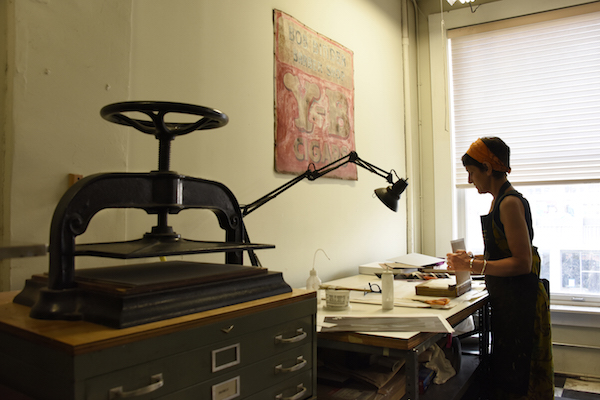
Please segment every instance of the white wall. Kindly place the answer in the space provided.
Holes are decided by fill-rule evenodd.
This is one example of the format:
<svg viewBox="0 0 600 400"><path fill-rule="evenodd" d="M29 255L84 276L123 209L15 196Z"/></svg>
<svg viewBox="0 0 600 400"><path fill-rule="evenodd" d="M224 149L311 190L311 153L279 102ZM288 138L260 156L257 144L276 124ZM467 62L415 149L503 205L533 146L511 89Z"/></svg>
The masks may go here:
<svg viewBox="0 0 600 400"><path fill-rule="evenodd" d="M6 118L2 134L8 144L4 158L12 161L2 171L6 193L2 208L7 211L5 230L6 240L12 244L48 243L50 221L55 207L60 197L67 188L68 173L88 175L96 172L121 171L127 168L128 140L122 129L114 127L99 117L99 110L105 104L127 98L129 90L130 2L116 1L62 1L58 2L17 0L1 4L7 10L9 30L2 49L6 46L9 59L7 65L7 87L2 89L7 101L3 114ZM23 286L25 279L33 274L48 271L47 257L6 260L1 267L10 273L0 289L17 289ZM99 215L95 237L99 240L122 240L125 236L124 224L117 212L112 215Z"/></svg>
<svg viewBox="0 0 600 400"><path fill-rule="evenodd" d="M6 150L9 145L7 142L8 138L5 132L9 127L7 119L8 111L6 106L8 93L7 93L7 69L5 68L0 74L0 88L6 89L0 89L0 243L6 243L8 234L5 230L8 218L8 207L5 206L9 203L8 191L6 180L8 175L7 171L12 164L12 158L9 159L8 154ZM0 65L7 65L9 48L7 38L8 28L8 7L0 5ZM8 266L4 268L5 262L0 259L0 290L5 287L9 287L10 276Z"/></svg>
<svg viewBox="0 0 600 400"><path fill-rule="evenodd" d="M219 129L195 132L174 140L171 169L183 174L219 181L231 188L241 204L251 202L292 178L274 172L273 59L273 8L281 9L316 31L354 51L355 116L356 148L360 157L385 169L395 169L401 177L405 177L402 75L401 3L394 0L307 0L300 2L289 0L132 0L112 0L44 2L16 0L7 7L14 14L16 53L11 72L14 130L14 161L11 175L10 234L11 242L47 242L52 211L66 187L67 174L121 171L142 172L157 168L157 142L153 137L101 120L98 110L106 104L128 100L153 100L186 102L220 109L230 117L229 125ZM245 219L252 241L277 245L276 249L257 252L265 268L283 272L287 282L294 287L304 286L316 249L323 248L332 260L319 255L316 266L322 279L331 279L355 273L359 264L406 253L406 204L403 199L398 213L392 213L372 197L373 189L387 184L379 177L359 168L359 180L351 182L323 178L314 182L302 182ZM101 211L80 240L91 242L138 238L151 228L155 219L140 212ZM223 236L212 213L186 210L169 221L186 238L202 240L223 240ZM12 259L10 263L10 289L19 289L29 275L47 271L47 260L42 257L31 259ZM105 265L110 261L95 258L78 260L78 267Z"/></svg>

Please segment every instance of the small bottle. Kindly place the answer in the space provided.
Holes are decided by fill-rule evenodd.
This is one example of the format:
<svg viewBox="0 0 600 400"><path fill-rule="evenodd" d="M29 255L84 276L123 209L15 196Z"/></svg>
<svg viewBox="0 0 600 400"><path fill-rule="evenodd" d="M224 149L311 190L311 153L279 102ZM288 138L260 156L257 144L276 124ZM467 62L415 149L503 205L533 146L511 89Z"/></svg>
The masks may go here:
<svg viewBox="0 0 600 400"><path fill-rule="evenodd" d="M320 287L322 282L321 279L317 276L317 272L314 268L310 271L310 275L306 283L306 288L309 290L314 290L318 293L316 293L317 297L317 304L320 304L321 299L320 292Z"/></svg>
<svg viewBox="0 0 600 400"><path fill-rule="evenodd" d="M381 287L382 291L382 310L390 310L394 308L394 275L391 271L387 270L382 273L382 283Z"/></svg>

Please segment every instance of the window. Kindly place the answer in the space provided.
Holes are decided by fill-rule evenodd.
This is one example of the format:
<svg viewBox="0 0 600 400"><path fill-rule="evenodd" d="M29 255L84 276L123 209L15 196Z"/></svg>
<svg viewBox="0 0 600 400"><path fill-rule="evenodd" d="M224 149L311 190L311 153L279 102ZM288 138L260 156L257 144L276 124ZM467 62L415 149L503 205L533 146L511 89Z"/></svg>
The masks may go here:
<svg viewBox="0 0 600 400"><path fill-rule="evenodd" d="M449 45L452 119L457 207L457 219L465 224L458 227L459 235L465 237L467 247L473 251L484 251L479 216L489 212L491 195L479 195L467 181L467 175L460 159L472 141L483 136L499 136L511 147L511 173L508 179L531 203L535 235L534 242L542 257L542 275L549 279L553 302L600 302L600 11L550 20L466 34L449 32Z"/></svg>

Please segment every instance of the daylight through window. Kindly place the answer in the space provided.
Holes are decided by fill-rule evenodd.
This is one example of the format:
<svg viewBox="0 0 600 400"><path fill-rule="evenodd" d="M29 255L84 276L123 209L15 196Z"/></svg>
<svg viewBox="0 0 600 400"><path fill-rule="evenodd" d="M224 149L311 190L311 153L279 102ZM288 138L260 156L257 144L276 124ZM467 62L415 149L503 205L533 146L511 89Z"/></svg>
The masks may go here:
<svg viewBox="0 0 600 400"><path fill-rule="evenodd" d="M532 24L449 38L449 64L451 87L451 107L457 206L460 235L465 237L467 248L483 252L479 216L489 212L491 195L480 195L467 181L467 174L459 159L477 137L500 136L511 148L511 173L508 179L531 203L535 233L534 245L538 247L542 258L542 275L549 279L553 302L581 303L600 302L600 11Z"/></svg>

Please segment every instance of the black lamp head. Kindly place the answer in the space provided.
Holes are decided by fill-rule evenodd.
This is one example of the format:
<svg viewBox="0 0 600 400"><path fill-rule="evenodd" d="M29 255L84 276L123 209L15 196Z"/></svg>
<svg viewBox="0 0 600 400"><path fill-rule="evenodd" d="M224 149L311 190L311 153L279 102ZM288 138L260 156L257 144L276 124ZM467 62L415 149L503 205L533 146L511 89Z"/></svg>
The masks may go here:
<svg viewBox="0 0 600 400"><path fill-rule="evenodd" d="M395 212L397 211L398 207L398 203L401 195L404 191L408 185L406 180L401 179L392 185L385 188L380 188L375 190L375 193L380 200L390 209Z"/></svg>

